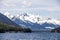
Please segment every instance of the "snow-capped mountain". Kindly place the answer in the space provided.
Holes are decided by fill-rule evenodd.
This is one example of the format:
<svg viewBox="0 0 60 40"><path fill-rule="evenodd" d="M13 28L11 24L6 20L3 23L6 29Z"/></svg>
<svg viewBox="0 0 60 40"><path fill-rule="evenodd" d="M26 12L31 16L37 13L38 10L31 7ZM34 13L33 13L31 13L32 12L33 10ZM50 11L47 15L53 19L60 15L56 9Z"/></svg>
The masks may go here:
<svg viewBox="0 0 60 40"><path fill-rule="evenodd" d="M18 18L21 20L25 21L29 21L33 23L42 24L46 22L49 23L56 24L60 25L60 21L55 19L49 18L46 19L41 16L37 15L27 14L29 13L25 13L23 14L17 15L17 19Z"/></svg>
<svg viewBox="0 0 60 40"><path fill-rule="evenodd" d="M11 19L15 16L12 15L11 16L9 12L7 12L3 14L8 17L10 19Z"/></svg>
<svg viewBox="0 0 60 40"><path fill-rule="evenodd" d="M53 29L60 26L60 20L49 18L43 18L43 17L39 15L35 15L27 13L21 13L16 16L14 16L10 15L8 12L3 15L5 15L13 21L18 24L25 27L28 27L34 30L45 29Z"/></svg>
<svg viewBox="0 0 60 40"><path fill-rule="evenodd" d="M19 26L19 25L12 21L11 20L1 13L0 14L0 23L5 23L2 25L6 24L14 26Z"/></svg>

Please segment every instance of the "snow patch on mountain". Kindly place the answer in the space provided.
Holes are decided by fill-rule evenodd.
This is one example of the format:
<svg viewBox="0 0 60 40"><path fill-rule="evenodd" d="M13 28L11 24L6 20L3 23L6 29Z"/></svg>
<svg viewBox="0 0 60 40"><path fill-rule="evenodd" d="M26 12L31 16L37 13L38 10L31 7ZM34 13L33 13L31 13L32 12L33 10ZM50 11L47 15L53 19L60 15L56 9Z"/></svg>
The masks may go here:
<svg viewBox="0 0 60 40"><path fill-rule="evenodd" d="M4 13L4 15L8 17L10 19L11 19L15 16L12 15L8 12Z"/></svg>
<svg viewBox="0 0 60 40"><path fill-rule="evenodd" d="M49 23L56 24L60 25L60 20L52 19L53 18L48 18L46 19L39 15L34 15L26 13L22 14L17 15L17 18L21 19L19 20L27 21L31 21L29 22L40 24L40 25L46 22Z"/></svg>
<svg viewBox="0 0 60 40"><path fill-rule="evenodd" d="M44 27L47 29L54 29L54 27Z"/></svg>
<svg viewBox="0 0 60 40"><path fill-rule="evenodd" d="M39 23L39 21L43 20L42 17L42 16L29 14L27 13L23 13L25 14L20 15L22 14L16 16L21 20L28 21L35 23Z"/></svg>

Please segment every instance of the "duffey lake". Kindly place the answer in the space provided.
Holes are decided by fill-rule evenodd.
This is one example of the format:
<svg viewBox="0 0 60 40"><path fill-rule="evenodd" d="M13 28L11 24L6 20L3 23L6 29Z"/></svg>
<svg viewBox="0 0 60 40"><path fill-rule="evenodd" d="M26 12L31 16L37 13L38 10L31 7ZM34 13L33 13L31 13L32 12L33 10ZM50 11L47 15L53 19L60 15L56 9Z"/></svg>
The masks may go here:
<svg viewBox="0 0 60 40"><path fill-rule="evenodd" d="M35 32L31 33L0 33L0 40L60 40L60 33L54 33L44 32L40 32L36 33L38 32Z"/></svg>

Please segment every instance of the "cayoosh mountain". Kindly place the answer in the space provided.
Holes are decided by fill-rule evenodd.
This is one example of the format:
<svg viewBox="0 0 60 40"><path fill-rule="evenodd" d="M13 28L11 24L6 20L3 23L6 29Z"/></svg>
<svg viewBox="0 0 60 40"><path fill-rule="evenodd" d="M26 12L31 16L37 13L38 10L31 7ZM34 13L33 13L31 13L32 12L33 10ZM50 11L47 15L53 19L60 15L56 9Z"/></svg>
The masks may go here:
<svg viewBox="0 0 60 40"><path fill-rule="evenodd" d="M8 13L10 12L5 13L5 15L10 19L16 23L20 25L25 27L30 28L33 30L48 30L56 28L60 26L60 20L52 19L53 18L48 18L46 19L39 15L35 15L27 13L21 13L16 16L13 16ZM7 14L8 15L6 15L6 14Z"/></svg>

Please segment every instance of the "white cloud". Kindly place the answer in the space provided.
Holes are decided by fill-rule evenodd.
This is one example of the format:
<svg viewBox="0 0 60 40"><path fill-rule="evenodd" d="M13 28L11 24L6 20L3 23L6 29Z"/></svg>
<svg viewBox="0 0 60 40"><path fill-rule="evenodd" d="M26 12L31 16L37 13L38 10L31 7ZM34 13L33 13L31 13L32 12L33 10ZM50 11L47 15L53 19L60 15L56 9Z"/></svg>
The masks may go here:
<svg viewBox="0 0 60 40"><path fill-rule="evenodd" d="M60 7L39 7L37 8L30 8L18 9L15 10L40 10L51 11L49 12L53 11L51 12L56 11L60 11Z"/></svg>
<svg viewBox="0 0 60 40"><path fill-rule="evenodd" d="M2 0L1 2L4 6L8 7L19 7L20 4L23 8L24 7L28 7L31 6L31 2L27 0L16 0L18 1L14 0ZM22 4L23 5L21 5L21 4ZM18 6L17 6L17 5L18 5Z"/></svg>
<svg viewBox="0 0 60 40"><path fill-rule="evenodd" d="M16 9L11 9L11 8L6 10L18 10L24 11L29 10L40 10L51 11L49 12L53 11L51 12L56 11L60 11L60 7L40 7L36 8L22 8L18 9L14 8ZM5 10L7 9L0 9L1 10Z"/></svg>
<svg viewBox="0 0 60 40"><path fill-rule="evenodd" d="M60 7L41 7L40 9L48 11L60 11Z"/></svg>
<svg viewBox="0 0 60 40"><path fill-rule="evenodd" d="M53 0L16 0L18 1L14 0L3 0L0 2L2 2L4 6L7 6L5 7L9 10L8 8L11 8L9 9L14 8L11 10L28 10L33 9L31 10L37 9L50 11L60 11L60 8L57 3L56 0L55 1ZM19 7L22 6L22 8ZM17 6L17 4L18 4L18 5ZM1 6L1 5L0 4L0 6ZM31 7L32 6L34 7ZM36 6L37 6L37 7L36 8ZM29 9L29 7L30 7L30 8ZM1 10L1 9L0 8L0 10ZM2 10L3 10L3 9L2 8Z"/></svg>
<svg viewBox="0 0 60 40"><path fill-rule="evenodd" d="M2 0L2 2L1 2L4 6L8 7L12 6L16 6L13 1L9 0Z"/></svg>
<svg viewBox="0 0 60 40"><path fill-rule="evenodd" d="M24 0L22 1L23 7L27 7L31 6L32 3L31 2L27 0Z"/></svg>

